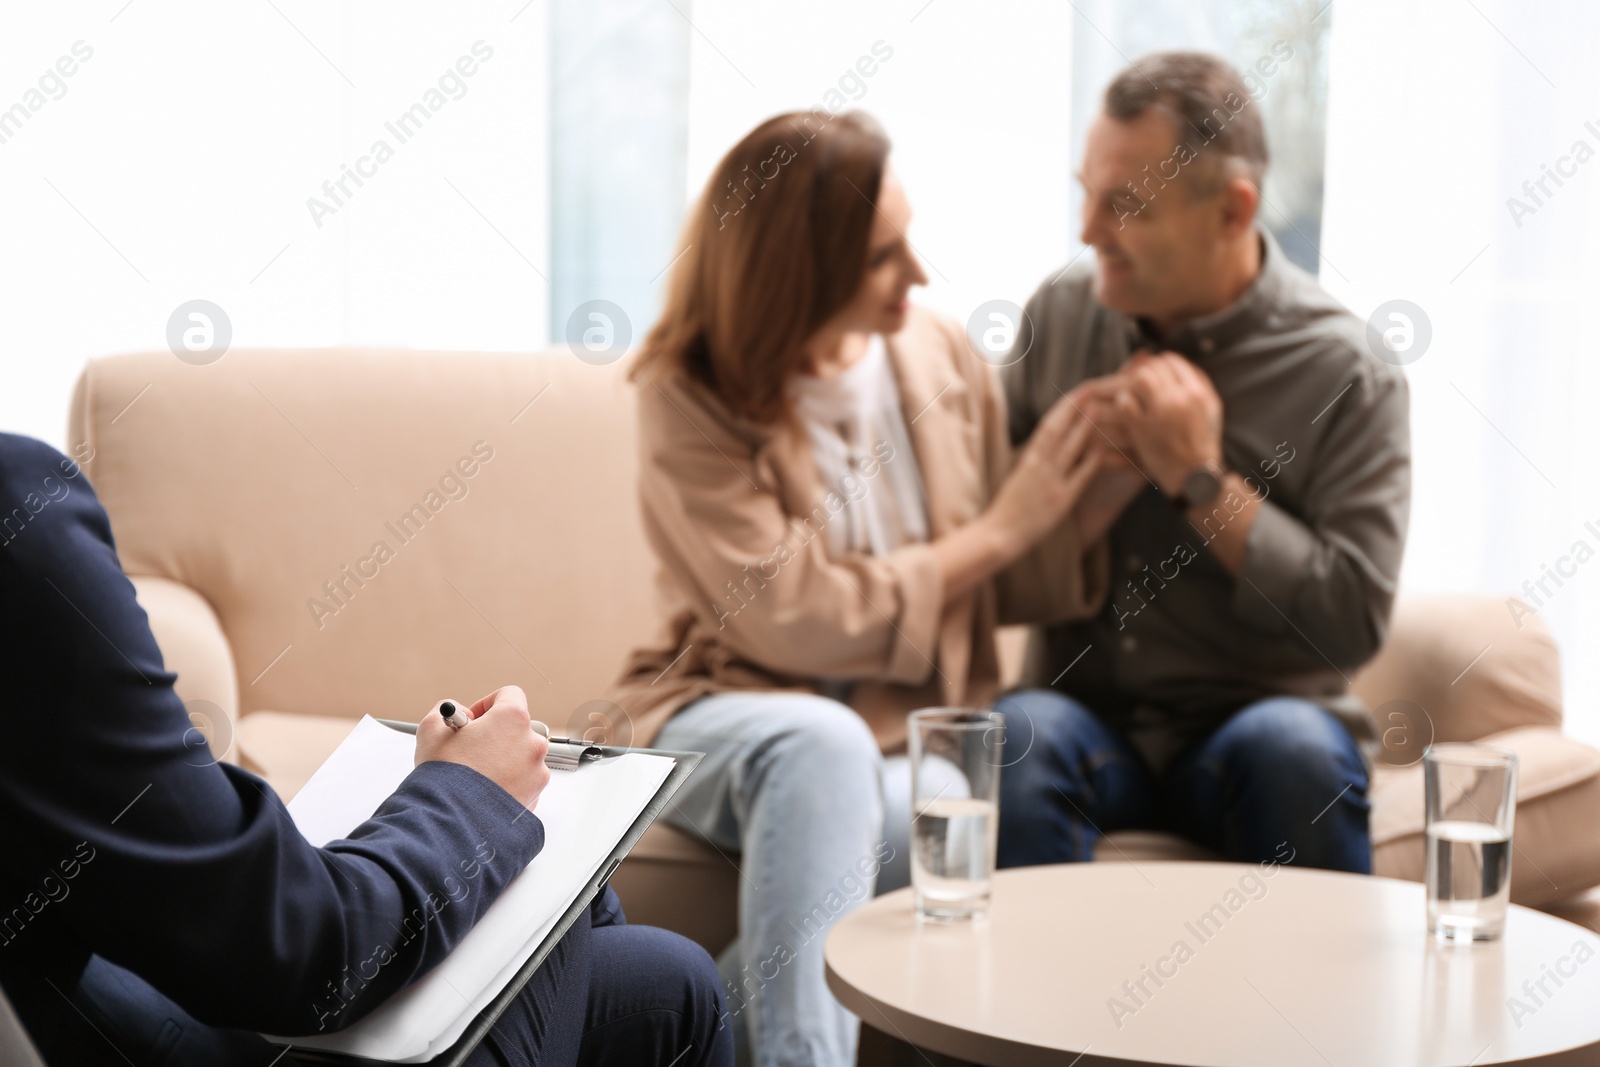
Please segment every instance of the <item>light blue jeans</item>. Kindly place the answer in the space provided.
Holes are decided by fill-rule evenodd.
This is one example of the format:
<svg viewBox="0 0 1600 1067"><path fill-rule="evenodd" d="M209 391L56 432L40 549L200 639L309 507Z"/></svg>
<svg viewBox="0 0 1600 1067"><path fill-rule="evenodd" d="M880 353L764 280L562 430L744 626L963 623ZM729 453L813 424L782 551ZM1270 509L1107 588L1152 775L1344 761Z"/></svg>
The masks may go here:
<svg viewBox="0 0 1600 1067"><path fill-rule="evenodd" d="M870 730L855 712L833 699L807 694L741 692L704 696L675 715L655 740L654 747L707 753L703 761L678 793L664 818L722 851L740 872L738 935L719 960L740 1061L763 1067L854 1067L859 1022L832 997L825 984L823 950L826 933L837 919L879 892L909 884L910 767L904 757L883 757Z"/></svg>

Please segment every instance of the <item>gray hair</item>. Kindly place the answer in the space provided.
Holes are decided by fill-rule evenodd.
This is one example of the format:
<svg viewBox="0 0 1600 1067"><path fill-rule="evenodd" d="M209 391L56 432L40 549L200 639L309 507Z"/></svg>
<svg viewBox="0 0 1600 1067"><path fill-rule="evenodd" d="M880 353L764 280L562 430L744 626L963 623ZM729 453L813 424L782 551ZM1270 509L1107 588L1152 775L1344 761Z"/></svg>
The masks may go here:
<svg viewBox="0 0 1600 1067"><path fill-rule="evenodd" d="M1116 120L1129 121L1157 108L1172 118L1179 141L1175 149L1182 148L1202 164L1197 170L1220 184L1228 163L1259 187L1264 178L1269 160L1265 133L1259 109L1251 106L1254 96L1235 67L1218 57L1197 51L1170 51L1145 56L1117 75L1104 92L1104 112ZM1217 162L1208 161L1208 148Z"/></svg>

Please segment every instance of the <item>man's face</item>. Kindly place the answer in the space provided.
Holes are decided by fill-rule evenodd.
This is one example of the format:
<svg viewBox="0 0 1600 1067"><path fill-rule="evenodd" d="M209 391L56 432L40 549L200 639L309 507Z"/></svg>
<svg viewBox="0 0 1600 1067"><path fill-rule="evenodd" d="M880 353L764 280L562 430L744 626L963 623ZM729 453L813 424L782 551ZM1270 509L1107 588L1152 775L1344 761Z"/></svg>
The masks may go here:
<svg viewBox="0 0 1600 1067"><path fill-rule="evenodd" d="M1131 316L1146 316L1160 321L1180 318L1205 301L1226 218L1223 195L1212 168L1220 161L1176 152L1178 140L1172 118L1154 108L1127 122L1100 114L1089 130L1080 178L1085 192L1081 240L1095 249L1097 257L1095 296L1104 306Z"/></svg>

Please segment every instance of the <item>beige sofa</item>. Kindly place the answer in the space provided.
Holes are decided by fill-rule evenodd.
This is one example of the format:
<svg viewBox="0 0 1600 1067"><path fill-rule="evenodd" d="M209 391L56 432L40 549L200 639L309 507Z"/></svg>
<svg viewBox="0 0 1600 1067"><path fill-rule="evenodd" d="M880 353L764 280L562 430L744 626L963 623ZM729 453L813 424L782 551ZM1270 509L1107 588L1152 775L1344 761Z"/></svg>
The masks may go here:
<svg viewBox="0 0 1600 1067"><path fill-rule="evenodd" d="M653 565L637 524L632 393L619 366L596 367L560 351L536 355L367 350L237 350L209 366L193 366L161 351L93 360L79 380L71 412L70 443L94 450L86 466L183 698L209 722L214 748L264 775L286 798L296 791L361 714L414 719L442 696L473 698L502 683L523 685L537 716L573 733L594 730L626 743L630 724L601 698L630 647L651 629ZM1378 712L1396 763L1416 759L1427 740L1489 738L1521 753L1522 762L1513 899L1597 925L1600 907L1585 891L1600 882L1600 753L1562 735L1557 649L1537 618L1518 629L1497 599L1450 597L1402 601L1388 647L1354 684ZM738 861L658 824L613 879L633 920L668 926L718 950L733 933ZM1380 874L1421 879L1421 766L1380 768L1372 789L1376 868ZM1100 848L1103 858L1142 861L1193 855L1193 847L1159 834L1119 834ZM1020 670L1022 633L1007 633L1007 663Z"/></svg>

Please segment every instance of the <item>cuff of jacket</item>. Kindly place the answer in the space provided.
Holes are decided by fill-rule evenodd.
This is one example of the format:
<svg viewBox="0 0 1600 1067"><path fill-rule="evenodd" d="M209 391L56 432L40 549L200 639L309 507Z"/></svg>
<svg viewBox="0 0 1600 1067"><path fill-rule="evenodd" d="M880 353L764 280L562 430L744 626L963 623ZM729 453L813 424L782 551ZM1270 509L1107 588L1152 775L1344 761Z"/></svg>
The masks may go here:
<svg viewBox="0 0 1600 1067"><path fill-rule="evenodd" d="M891 648L884 680L909 685L923 684L932 674L937 656L937 637L943 610L943 578L933 549L927 544L918 543L902 547L883 557L894 573L901 600L899 618L892 620Z"/></svg>
<svg viewBox="0 0 1600 1067"><path fill-rule="evenodd" d="M468 858L461 861L488 864L507 875L507 880L527 866L542 849L546 834L541 819L495 782L465 764L432 759L415 767L396 790L394 797L408 796L436 809L454 813L460 821ZM382 815L389 801L374 814Z"/></svg>
<svg viewBox="0 0 1600 1067"><path fill-rule="evenodd" d="M1240 574L1235 589L1233 610L1238 618L1272 633L1281 633L1289 627L1300 584L1310 573L1318 545L1316 537L1308 527L1270 501L1263 500L1247 536Z"/></svg>

